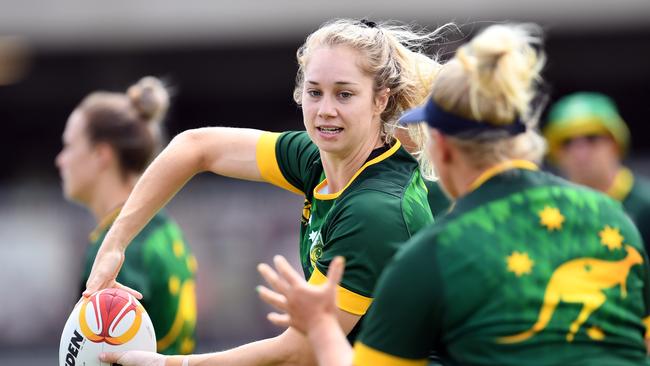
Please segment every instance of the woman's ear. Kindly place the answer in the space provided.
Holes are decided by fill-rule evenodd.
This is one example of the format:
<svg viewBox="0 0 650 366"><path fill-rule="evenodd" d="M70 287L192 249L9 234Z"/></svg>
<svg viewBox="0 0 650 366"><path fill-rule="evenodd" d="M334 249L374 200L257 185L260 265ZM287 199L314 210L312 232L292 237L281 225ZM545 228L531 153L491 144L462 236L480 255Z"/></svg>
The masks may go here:
<svg viewBox="0 0 650 366"><path fill-rule="evenodd" d="M385 88L384 90L377 93L376 94L374 99L375 105L375 113L380 116L382 112L383 113L386 108L390 94L390 88Z"/></svg>
<svg viewBox="0 0 650 366"><path fill-rule="evenodd" d="M102 167L106 167L116 163L116 159L115 152L113 148L108 143L100 142L95 144L94 148L94 152L97 156Z"/></svg>
<svg viewBox="0 0 650 366"><path fill-rule="evenodd" d="M431 148L436 150L436 152L441 162L447 164L453 161L454 154L453 150L447 137L435 129L431 129Z"/></svg>

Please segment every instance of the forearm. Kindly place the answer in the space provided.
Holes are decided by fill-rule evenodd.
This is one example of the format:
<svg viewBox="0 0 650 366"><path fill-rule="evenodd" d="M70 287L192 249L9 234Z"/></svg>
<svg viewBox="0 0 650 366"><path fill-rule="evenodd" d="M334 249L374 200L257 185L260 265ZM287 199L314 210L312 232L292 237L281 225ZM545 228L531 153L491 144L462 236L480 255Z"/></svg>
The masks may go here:
<svg viewBox="0 0 650 366"><path fill-rule="evenodd" d="M337 318L329 315L324 315L320 321L313 326L313 328L309 329L307 337L311 345L315 345L313 349L319 366L348 366L352 365L353 352L344 332L339 325Z"/></svg>
<svg viewBox="0 0 650 366"><path fill-rule="evenodd" d="M230 366L275 365L316 365L314 357L306 338L291 328L280 336L247 344L227 351L205 354L190 355L188 359L190 366L213 366L226 365ZM187 356L172 356L167 359L165 366L181 366L183 359Z"/></svg>
<svg viewBox="0 0 650 366"><path fill-rule="evenodd" d="M150 165L139 179L104 241L104 246L110 249L117 248L124 249L137 234L147 223L180 189L191 177L203 170L201 157L198 149L188 148L191 142L187 136L179 135L159 155Z"/></svg>

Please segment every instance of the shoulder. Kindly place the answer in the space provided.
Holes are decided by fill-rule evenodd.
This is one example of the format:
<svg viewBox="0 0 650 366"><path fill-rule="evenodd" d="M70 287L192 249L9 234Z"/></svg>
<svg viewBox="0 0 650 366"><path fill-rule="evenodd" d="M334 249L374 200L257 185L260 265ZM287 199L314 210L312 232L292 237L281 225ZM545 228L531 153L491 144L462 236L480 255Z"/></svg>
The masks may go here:
<svg viewBox="0 0 650 366"><path fill-rule="evenodd" d="M361 220L375 217L401 215L401 192L398 188L388 183L384 182L366 182L344 196L337 202L336 211L345 211Z"/></svg>
<svg viewBox="0 0 650 366"><path fill-rule="evenodd" d="M288 131L278 134L276 134L277 138L276 143L276 148L290 148L290 149L307 151L311 153L315 153L318 154L318 148L312 141L308 135L305 131Z"/></svg>

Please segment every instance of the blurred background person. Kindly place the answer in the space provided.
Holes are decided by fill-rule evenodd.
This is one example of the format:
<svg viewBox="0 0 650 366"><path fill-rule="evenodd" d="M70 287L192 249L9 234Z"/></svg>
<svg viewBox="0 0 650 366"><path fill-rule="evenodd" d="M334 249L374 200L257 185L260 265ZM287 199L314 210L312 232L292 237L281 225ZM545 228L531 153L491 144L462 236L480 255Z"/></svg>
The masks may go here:
<svg viewBox="0 0 650 366"><path fill-rule="evenodd" d="M625 210L638 227L646 246L650 245L650 181L636 174L622 164L622 160L629 148L630 133L613 100L605 95L593 92L578 92L564 97L555 103L549 110L548 122L544 128L544 134L548 142L550 159L569 180L592 188L605 193L623 204Z"/></svg>
<svg viewBox="0 0 650 366"><path fill-rule="evenodd" d="M66 198L87 208L94 216L98 226L89 235L90 244L85 254L85 263L80 288L84 289L100 244L125 202L139 177L160 147L162 136L160 125L166 114L169 104L169 94L161 82L154 77L145 77L129 88L126 93L100 92L91 93L74 109L67 122L63 135L63 150L55 157L63 185L63 191ZM127 251L127 256L123 268L118 277L122 283L141 292L144 296L142 303L152 320L156 331L158 352L175 354L191 352L195 346L196 304L195 295L195 276L197 261L184 242L182 232L174 221L164 212L159 212L133 240Z"/></svg>

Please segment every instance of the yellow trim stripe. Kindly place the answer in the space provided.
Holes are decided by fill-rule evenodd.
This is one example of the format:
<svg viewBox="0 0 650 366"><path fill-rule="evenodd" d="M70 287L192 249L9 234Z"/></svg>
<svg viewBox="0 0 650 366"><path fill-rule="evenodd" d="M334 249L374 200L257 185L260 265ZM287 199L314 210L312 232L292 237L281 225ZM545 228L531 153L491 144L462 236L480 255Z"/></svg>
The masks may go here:
<svg viewBox="0 0 650 366"><path fill-rule="evenodd" d="M121 205L116 208L103 218L93 231L89 235L89 239L91 243L96 242L102 232L110 226L115 220L118 216L121 211L122 207Z"/></svg>
<svg viewBox="0 0 650 366"><path fill-rule="evenodd" d="M530 161L524 160L508 160L497 164L487 169L480 174L474 181L470 186L470 192L476 189L488 180L493 177L499 174L508 170L517 169L535 170L539 170L536 164Z"/></svg>
<svg viewBox="0 0 650 366"><path fill-rule="evenodd" d="M355 315L364 315L374 299L356 293L337 285L337 287L337 306L342 310ZM327 277L320 272L315 265L313 272L308 282L314 285L322 285L327 281Z"/></svg>
<svg viewBox="0 0 650 366"><path fill-rule="evenodd" d="M323 187L327 185L327 178L317 185L314 189L314 197L320 200L330 200L338 198L359 175L369 166L380 162L386 159L392 155L400 148L401 144L400 140L396 140L396 143L388 150L382 154L377 157L366 162L352 177L345 186L344 188L337 192L333 193L323 194L319 192Z"/></svg>
<svg viewBox="0 0 650 366"><path fill-rule="evenodd" d="M300 195L305 195L302 191L288 182L282 173L278 164L275 147L280 134L278 133L265 132L260 137L256 146L256 159L259 171L263 179L267 182L284 189Z"/></svg>
<svg viewBox="0 0 650 366"><path fill-rule="evenodd" d="M427 366L427 359L407 359L391 355L374 349L365 345L359 341L357 341L354 346L353 366L370 366L368 365L376 366Z"/></svg>
<svg viewBox="0 0 650 366"><path fill-rule="evenodd" d="M606 194L615 199L619 201L623 201L627 196L630 192L634 183L634 177L631 171L623 166L617 173L610 187L607 191Z"/></svg>

